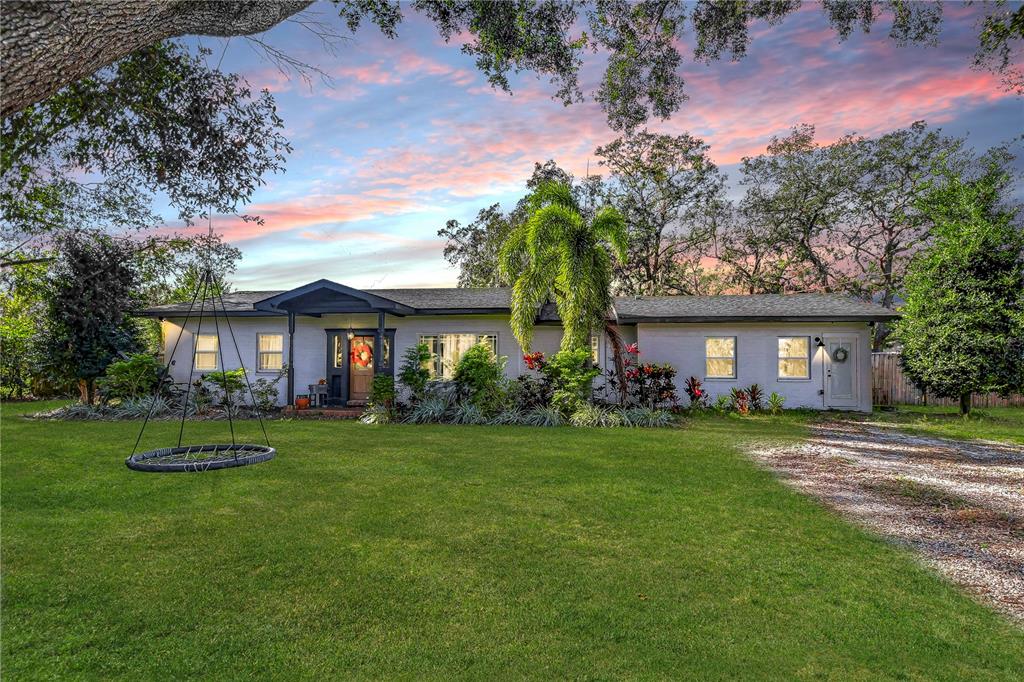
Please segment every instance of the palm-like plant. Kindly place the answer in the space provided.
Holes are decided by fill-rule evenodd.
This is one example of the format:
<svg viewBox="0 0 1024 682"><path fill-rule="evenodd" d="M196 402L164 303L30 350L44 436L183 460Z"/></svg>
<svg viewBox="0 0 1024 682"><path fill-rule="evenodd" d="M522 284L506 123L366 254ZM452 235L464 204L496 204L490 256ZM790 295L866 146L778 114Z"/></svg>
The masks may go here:
<svg viewBox="0 0 1024 682"><path fill-rule="evenodd" d="M500 252L500 265L504 277L513 282L511 302L511 328L523 349L530 350L538 306L554 298L563 327L562 350L572 350L588 347L593 329L603 329L613 302L611 291L613 272L611 255L624 259L627 239L624 219L616 208L608 206L600 207L589 220L567 184L558 182L545 182L532 195L530 218L510 234Z"/></svg>

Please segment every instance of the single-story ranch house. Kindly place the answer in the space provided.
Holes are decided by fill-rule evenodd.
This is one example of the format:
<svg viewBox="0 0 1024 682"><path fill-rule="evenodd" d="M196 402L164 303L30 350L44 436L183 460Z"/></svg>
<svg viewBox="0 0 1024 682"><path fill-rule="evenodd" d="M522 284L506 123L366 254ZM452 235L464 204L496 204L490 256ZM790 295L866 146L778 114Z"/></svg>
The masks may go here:
<svg viewBox="0 0 1024 682"><path fill-rule="evenodd" d="M288 291L249 291L224 294L224 304L237 345L236 349L221 317L219 338L207 300L202 328L198 329L199 302L186 323L189 304L168 304L145 311L161 320L165 353L171 353L171 377L178 382L188 381L192 364L196 373L243 366L254 376L275 376L287 368L281 387L281 404L294 404L295 395L309 393L309 385L326 384L327 404L340 406L365 405L374 373L393 373L409 346L425 342L433 352L433 375L447 379L463 351L477 343L489 343L498 355L507 356L506 374L513 378L527 371L522 350L509 328L509 288L356 289L323 279ZM849 297L823 294L785 295L647 296L616 298L614 314L625 342L638 342L643 362L670 363L677 371L679 388L688 376L700 377L712 397L757 383L768 393L775 391L785 397L787 407L870 411L871 407L870 326L897 317L894 311ZM561 327L553 304L539 308L533 349L552 354L560 347ZM593 338L594 358L603 370L612 366L611 352L603 333Z"/></svg>

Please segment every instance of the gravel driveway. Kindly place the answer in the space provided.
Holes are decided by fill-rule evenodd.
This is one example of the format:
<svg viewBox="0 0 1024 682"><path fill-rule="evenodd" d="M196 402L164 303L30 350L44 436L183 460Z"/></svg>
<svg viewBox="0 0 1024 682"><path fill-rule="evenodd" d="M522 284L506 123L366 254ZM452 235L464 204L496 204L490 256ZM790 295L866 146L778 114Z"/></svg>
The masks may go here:
<svg viewBox="0 0 1024 682"><path fill-rule="evenodd" d="M1024 623L1024 447L981 441L959 441L909 435L884 424L838 421L813 426L810 438L798 445L756 448L751 453L756 460L776 471L787 484L815 497L857 523L916 550L929 565L997 609Z"/></svg>

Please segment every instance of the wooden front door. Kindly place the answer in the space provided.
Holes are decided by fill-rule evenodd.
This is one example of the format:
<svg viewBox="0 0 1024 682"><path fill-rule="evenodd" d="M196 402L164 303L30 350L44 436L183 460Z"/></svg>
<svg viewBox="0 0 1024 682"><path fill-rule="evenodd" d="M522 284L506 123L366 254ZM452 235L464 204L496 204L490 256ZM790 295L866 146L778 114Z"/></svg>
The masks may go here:
<svg viewBox="0 0 1024 682"><path fill-rule="evenodd" d="M365 404L369 397L374 375L374 336L355 336L349 343L349 391L348 404Z"/></svg>

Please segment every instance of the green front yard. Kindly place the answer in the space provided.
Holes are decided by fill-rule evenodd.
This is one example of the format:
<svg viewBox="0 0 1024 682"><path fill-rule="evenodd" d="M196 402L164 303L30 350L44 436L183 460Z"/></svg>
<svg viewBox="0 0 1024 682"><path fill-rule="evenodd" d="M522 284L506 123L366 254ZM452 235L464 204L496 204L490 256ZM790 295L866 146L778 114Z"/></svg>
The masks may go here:
<svg viewBox="0 0 1024 682"><path fill-rule="evenodd" d="M243 678L354 677L381 678L650 678L1017 679L1024 666L1024 632L915 563L910 555L856 529L810 500L792 492L737 453L748 439L799 438L805 417L700 418L682 430L419 426L374 427L342 422L272 422L267 426L280 456L266 465L201 474L154 475L131 472L121 463L135 438L137 423L48 423L21 420L16 413L41 406L6 405L2 433L3 666L5 677ZM151 445L173 441L176 423L157 423ZM225 423L192 426L204 439L222 440ZM255 439L256 424L242 426Z"/></svg>

